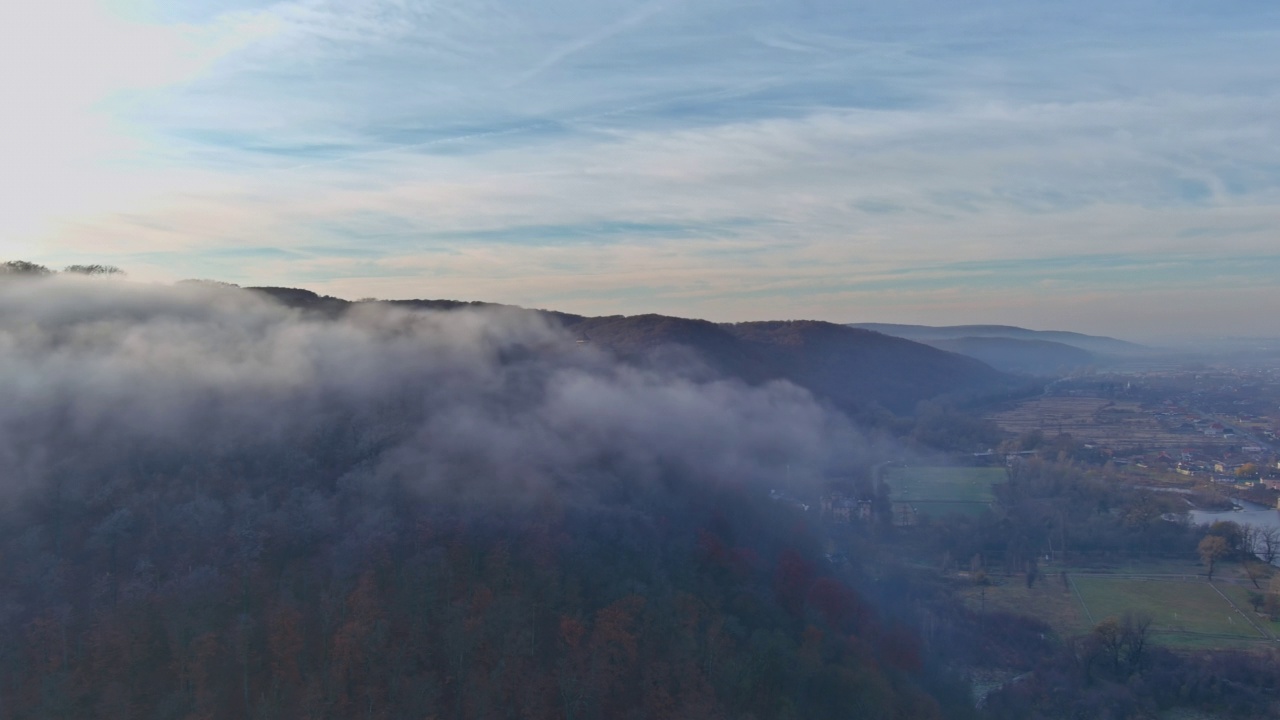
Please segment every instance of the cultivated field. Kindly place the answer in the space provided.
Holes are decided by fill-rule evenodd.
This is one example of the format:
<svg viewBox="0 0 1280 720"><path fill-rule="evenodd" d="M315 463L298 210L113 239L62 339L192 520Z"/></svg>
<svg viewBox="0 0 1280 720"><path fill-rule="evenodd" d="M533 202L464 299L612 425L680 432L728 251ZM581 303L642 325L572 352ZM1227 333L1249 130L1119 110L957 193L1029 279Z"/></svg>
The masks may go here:
<svg viewBox="0 0 1280 720"><path fill-rule="evenodd" d="M1188 446L1229 445L1236 441L1195 433L1175 432L1163 427L1153 415L1145 411L1136 403L1116 402L1099 398L1065 397L1040 397L1022 403L1013 408L995 414L989 417L1006 431L1017 433L1040 430L1050 437L1066 432L1079 440L1114 449L1147 448L1179 448Z"/></svg>
<svg viewBox="0 0 1280 720"><path fill-rule="evenodd" d="M1200 645L1218 639L1265 640L1270 636L1256 627L1257 623L1244 613L1208 582L1074 575L1071 582L1089 622L1096 623L1108 617L1121 617L1126 611L1143 612L1153 617L1152 630L1157 640L1170 644L1185 644L1188 640Z"/></svg>
<svg viewBox="0 0 1280 720"><path fill-rule="evenodd" d="M947 467L943 466L922 466L918 467L895 467L886 469L884 478L890 487L892 500L909 502L920 512L934 514L946 514L952 512L980 512L991 504L995 499L991 489L993 484L1005 482L1008 477L1004 468Z"/></svg>

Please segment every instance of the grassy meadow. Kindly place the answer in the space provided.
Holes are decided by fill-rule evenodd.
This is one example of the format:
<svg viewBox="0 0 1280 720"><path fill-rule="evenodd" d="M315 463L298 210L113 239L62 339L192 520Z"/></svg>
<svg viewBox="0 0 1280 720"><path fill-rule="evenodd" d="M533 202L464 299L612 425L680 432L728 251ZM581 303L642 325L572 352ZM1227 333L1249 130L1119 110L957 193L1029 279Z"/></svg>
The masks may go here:
<svg viewBox="0 0 1280 720"><path fill-rule="evenodd" d="M1111 616L1118 617L1129 611L1146 613L1153 618L1152 630L1158 635L1207 635L1261 639L1266 637L1226 598L1209 582L1086 576L1075 576L1071 580L1088 617L1095 622Z"/></svg>
<svg viewBox="0 0 1280 720"><path fill-rule="evenodd" d="M954 512L967 513L977 513L987 508L995 499L992 493L992 485L1006 481L1007 475L1003 467L904 466L887 468L884 477L889 486L893 500L911 502L919 512L938 515Z"/></svg>

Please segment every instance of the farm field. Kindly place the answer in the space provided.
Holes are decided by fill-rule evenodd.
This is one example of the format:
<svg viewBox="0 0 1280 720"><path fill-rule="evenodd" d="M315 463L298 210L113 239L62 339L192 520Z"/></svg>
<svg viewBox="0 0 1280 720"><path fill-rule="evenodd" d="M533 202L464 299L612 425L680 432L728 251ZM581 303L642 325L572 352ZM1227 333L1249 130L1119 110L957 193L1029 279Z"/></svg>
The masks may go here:
<svg viewBox="0 0 1280 720"><path fill-rule="evenodd" d="M932 514L945 514L951 512L980 512L993 502L992 484L1006 482L1007 476L1004 468L988 468L931 466L909 467L887 467L884 478L890 487L892 500L909 502L920 512Z"/></svg>
<svg viewBox="0 0 1280 720"><path fill-rule="evenodd" d="M1162 427L1155 417L1143 410L1137 403L1112 401L1100 398L1074 397L1040 397L1021 403L1015 407L996 413L988 418L1008 432L1019 433L1040 430L1050 437L1066 432L1081 441L1092 442L1112 449L1125 449L1138 447L1157 448L1178 448L1189 445L1228 445L1234 441L1217 437L1175 432Z"/></svg>
<svg viewBox="0 0 1280 720"><path fill-rule="evenodd" d="M1171 644L1186 644L1187 640L1199 645L1207 641L1213 645L1213 638L1259 640L1268 639L1256 627L1209 583L1200 581L1118 578L1076 575L1070 578L1088 620L1094 624L1109 616L1119 617L1128 611L1145 612L1153 618L1152 629L1157 640Z"/></svg>

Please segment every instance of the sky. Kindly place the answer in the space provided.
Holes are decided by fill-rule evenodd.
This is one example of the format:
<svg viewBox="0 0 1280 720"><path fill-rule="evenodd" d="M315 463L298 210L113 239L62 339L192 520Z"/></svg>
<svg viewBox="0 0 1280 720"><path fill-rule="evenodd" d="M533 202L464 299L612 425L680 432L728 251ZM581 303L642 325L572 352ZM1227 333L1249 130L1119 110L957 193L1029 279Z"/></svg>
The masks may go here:
<svg viewBox="0 0 1280 720"><path fill-rule="evenodd" d="M240 284L297 286L342 297L481 299L595 315L654 312L722 321L809 318L841 322L1002 323L1147 338L1280 334L1280 4L1267 0L909 0L873 2L854 0L46 0L0 5L0 189L0 259L118 265L143 282L206 277Z"/></svg>

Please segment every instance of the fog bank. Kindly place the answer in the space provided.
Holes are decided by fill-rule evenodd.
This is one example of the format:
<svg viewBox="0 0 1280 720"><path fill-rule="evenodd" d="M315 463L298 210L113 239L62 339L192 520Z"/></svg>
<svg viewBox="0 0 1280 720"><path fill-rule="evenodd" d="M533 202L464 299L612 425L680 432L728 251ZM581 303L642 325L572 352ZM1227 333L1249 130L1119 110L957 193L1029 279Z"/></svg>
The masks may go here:
<svg viewBox="0 0 1280 720"><path fill-rule="evenodd" d="M633 483L694 479L766 487L785 481L812 482L855 459L860 441L843 417L818 405L807 392L783 381L755 387L669 367L635 367L579 343L541 314L508 309L469 309L444 312L410 311L373 303L356 305L338 320L309 316L246 290L191 284L166 286L66 277L0 282L0 463L6 492L19 492L74 478L92 486L194 474L211 465L241 469L229 482L248 482L316 472L335 482L374 487L397 482L423 492L512 497L566 489L583 490L621 478Z"/></svg>

